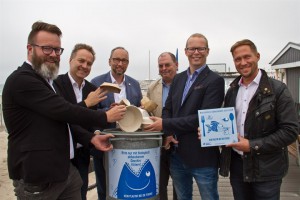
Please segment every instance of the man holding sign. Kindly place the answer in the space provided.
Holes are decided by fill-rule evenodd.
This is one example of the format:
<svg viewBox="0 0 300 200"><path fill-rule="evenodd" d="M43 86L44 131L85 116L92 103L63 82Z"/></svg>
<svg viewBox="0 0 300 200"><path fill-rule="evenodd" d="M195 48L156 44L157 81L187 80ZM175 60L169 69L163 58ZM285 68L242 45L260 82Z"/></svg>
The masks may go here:
<svg viewBox="0 0 300 200"><path fill-rule="evenodd" d="M229 144L222 149L220 176L228 176L230 170L230 180L232 187L235 200L269 200L280 199L280 187L282 182L282 178L286 175L288 168L288 153L287 146L296 140L299 131L297 118L292 97L285 84L279 81L269 78L264 70L258 68L258 63L260 56L254 43L249 40L242 40L237 42L231 47L231 51L236 68L241 75L233 81L225 97L225 107L235 107L236 112L237 128L239 135L239 142Z"/></svg>

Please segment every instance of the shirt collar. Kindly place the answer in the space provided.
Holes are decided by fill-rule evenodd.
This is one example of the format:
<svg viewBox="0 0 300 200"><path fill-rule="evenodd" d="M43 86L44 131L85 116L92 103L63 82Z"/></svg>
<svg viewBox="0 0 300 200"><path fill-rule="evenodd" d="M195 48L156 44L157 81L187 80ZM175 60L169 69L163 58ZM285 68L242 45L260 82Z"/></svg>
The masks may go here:
<svg viewBox="0 0 300 200"><path fill-rule="evenodd" d="M206 64L202 66L196 70L195 71L193 75L192 74L193 77L199 74L206 68ZM187 70L187 74L189 78L191 76L190 71L190 66Z"/></svg>
<svg viewBox="0 0 300 200"><path fill-rule="evenodd" d="M77 83L73 78L70 73L71 72L68 72L68 76L71 82L72 86L75 86L79 88L80 89L79 85ZM81 87L82 89L85 85L85 81L84 79L81 85Z"/></svg>
<svg viewBox="0 0 300 200"><path fill-rule="evenodd" d="M162 85L165 87L170 87L171 85L170 83L169 85L167 84L162 80Z"/></svg>
<svg viewBox="0 0 300 200"><path fill-rule="evenodd" d="M254 84L260 85L259 84L262 74L260 68L258 72L258 73L254 79L249 85ZM243 77L241 77L238 83L239 86L243 85L242 81Z"/></svg>
<svg viewBox="0 0 300 200"><path fill-rule="evenodd" d="M126 77L125 74L123 80L121 84L118 84L117 82L112 75L111 71L110 70L110 75L112 82L112 83L116 84L121 85L125 84L125 79Z"/></svg>

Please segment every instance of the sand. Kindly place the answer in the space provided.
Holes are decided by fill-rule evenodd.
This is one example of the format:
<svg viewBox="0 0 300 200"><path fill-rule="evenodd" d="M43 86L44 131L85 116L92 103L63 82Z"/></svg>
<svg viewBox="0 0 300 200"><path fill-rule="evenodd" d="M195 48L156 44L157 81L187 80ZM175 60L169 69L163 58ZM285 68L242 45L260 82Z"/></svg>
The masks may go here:
<svg viewBox="0 0 300 200"><path fill-rule="evenodd" d="M0 127L0 146L1 150L0 157L0 199L3 200L15 200L16 198L14 195L12 181L8 176L7 163L7 135L9 135L5 131L3 127Z"/></svg>
<svg viewBox="0 0 300 200"><path fill-rule="evenodd" d="M0 157L0 200L15 200L16 198L13 190L14 188L12 184L12 180L10 179L9 179L7 167L7 137L8 135L4 128L5 127L0 127L0 146L1 150ZM90 200L96 200L97 198L97 191L98 190L94 189L90 191L89 191L87 195L87 199ZM94 173L91 173L89 177L90 181L91 184L95 182L95 178Z"/></svg>

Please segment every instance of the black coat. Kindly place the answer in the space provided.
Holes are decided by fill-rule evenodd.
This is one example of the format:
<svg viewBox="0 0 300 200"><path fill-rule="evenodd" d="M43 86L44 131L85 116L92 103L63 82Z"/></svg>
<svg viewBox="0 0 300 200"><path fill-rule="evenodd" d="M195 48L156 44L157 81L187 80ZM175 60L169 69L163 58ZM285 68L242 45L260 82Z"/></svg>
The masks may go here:
<svg viewBox="0 0 300 200"><path fill-rule="evenodd" d="M46 80L36 73L28 63L25 63L11 74L7 79L2 93L3 101L3 114L8 133L8 165L9 175L11 179L22 179L27 183L36 183L34 184L63 181L67 178L68 174L70 159L69 135L67 125L67 123L91 126L102 126L106 125L107 121L106 113L102 111L96 111L71 104L55 93ZM87 141L91 140L92 134L83 134L82 136Z"/></svg>
<svg viewBox="0 0 300 200"><path fill-rule="evenodd" d="M248 182L277 180L283 178L286 174L288 170L288 153L287 146L296 140L299 131L297 117L292 97L285 84L277 80L268 77L265 71L262 70L262 76L257 90L250 102L246 116L244 133L246 133L245 138L249 139L250 147L250 152L243 155L243 171L244 181ZM225 97L225 107L234 107L239 87L238 82L241 77L239 77L233 81ZM231 159L231 148L222 147L220 176L228 176Z"/></svg>

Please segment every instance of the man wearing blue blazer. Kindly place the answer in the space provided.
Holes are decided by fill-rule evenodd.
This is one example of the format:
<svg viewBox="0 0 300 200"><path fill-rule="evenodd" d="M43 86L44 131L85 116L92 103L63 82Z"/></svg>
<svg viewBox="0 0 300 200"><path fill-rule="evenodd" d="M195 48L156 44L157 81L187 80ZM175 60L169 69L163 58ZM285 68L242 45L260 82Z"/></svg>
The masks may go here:
<svg viewBox="0 0 300 200"><path fill-rule="evenodd" d="M107 98L99 103L99 108L106 110L110 108L110 106L120 102L123 99L128 99L131 104L139 107L142 96L141 89L138 81L127 75L125 75L129 62L129 56L128 52L125 48L121 47L117 47L111 50L111 54L109 60L109 64L112 70L107 73L100 75L92 79L91 83L98 87L103 83L106 82L118 84L121 89L121 93L108 93ZM94 155L94 166L96 178L101 178L97 185L98 195L98 199L103 200L105 199L106 186L105 183L105 172L103 164L103 152L95 150ZM117 126L113 123L109 128L114 128ZM98 192L102 191L101 194Z"/></svg>
<svg viewBox="0 0 300 200"><path fill-rule="evenodd" d="M171 85L162 115L162 119L155 117L151 117L155 122L147 127L146 130L151 131L163 130L165 135L170 137L175 144L170 159L170 170L177 196L181 200L192 200L193 185L193 178L197 183L202 200L218 200L219 198L217 187L220 152L218 147L202 147L198 138L197 129L199 125L198 110L221 107L224 97L224 79L210 69L206 64L206 60L209 53L208 41L204 35L196 33L189 37L186 43L185 53L189 61L189 65L188 69L180 73L175 76Z"/></svg>
<svg viewBox="0 0 300 200"><path fill-rule="evenodd" d="M125 48L121 47L117 47L112 50L109 60L109 64L112 70L107 73L98 76L92 79L91 81L95 86L99 87L103 82L107 82L111 83L118 84L121 89L120 94L114 93L107 93L107 99L99 103L99 108L103 109L107 109L112 105L110 104L118 103L124 98L128 99L131 104L139 107L142 96L141 89L138 81L127 75L125 75L129 62L129 56L128 52Z"/></svg>

